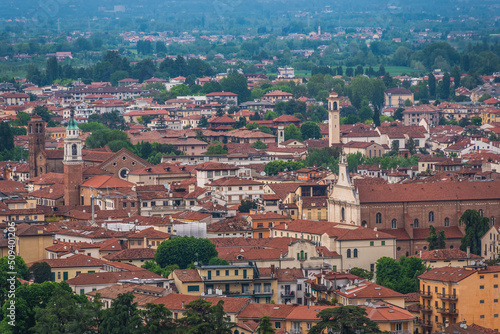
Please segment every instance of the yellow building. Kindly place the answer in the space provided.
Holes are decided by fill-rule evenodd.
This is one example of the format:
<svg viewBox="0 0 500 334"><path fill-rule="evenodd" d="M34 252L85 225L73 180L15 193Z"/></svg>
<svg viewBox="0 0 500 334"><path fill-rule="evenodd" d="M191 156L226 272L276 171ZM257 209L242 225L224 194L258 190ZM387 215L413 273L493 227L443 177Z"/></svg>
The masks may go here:
<svg viewBox="0 0 500 334"><path fill-rule="evenodd" d="M278 290L278 283L276 275L269 269L264 268L258 269L253 265L227 265L201 266L194 269L174 270L169 277L173 279L179 293L198 296L220 296L224 295L251 299L255 303L265 303L278 302L277 292Z"/></svg>
<svg viewBox="0 0 500 334"><path fill-rule="evenodd" d="M76 254L66 258L50 259L45 259L29 263L27 267L31 267L34 263L41 262L45 262L50 265L52 273L52 281L57 282L65 281L75 277L82 273L91 273L100 271L106 262L105 261L81 254Z"/></svg>
<svg viewBox="0 0 500 334"><path fill-rule="evenodd" d="M415 318L407 310L390 304L378 302L369 306L359 305L366 310L367 316L372 321L376 322L381 332L388 332L392 334L413 334ZM286 316L285 327L285 332L292 334L298 334L307 333L311 327L317 324L320 320L316 315L324 309L334 308L334 306L297 306Z"/></svg>
<svg viewBox="0 0 500 334"><path fill-rule="evenodd" d="M402 88L396 87L386 90L384 93L384 105L387 107L404 107L407 100L409 100L413 106L414 100L414 94L409 90Z"/></svg>
<svg viewBox="0 0 500 334"><path fill-rule="evenodd" d="M500 109L496 108L487 108L481 110L481 114L480 115L482 120L482 124L493 123L495 123L500 122Z"/></svg>
<svg viewBox="0 0 500 334"><path fill-rule="evenodd" d="M161 242L170 239L170 234L157 230L153 227L152 227L127 235L129 242L129 248L148 248L157 249Z"/></svg>
<svg viewBox="0 0 500 334"><path fill-rule="evenodd" d="M448 325L464 321L493 329L500 328L499 278L500 266L493 266L489 267L483 266L469 267L462 268L446 267L433 269L419 276L421 292L420 302L421 314L419 322L423 333L432 333L440 330Z"/></svg>
<svg viewBox="0 0 500 334"><path fill-rule="evenodd" d="M45 248L53 245L53 239L54 233L48 232L31 225L25 224L17 224L15 232L15 249L16 255L21 256L26 263L37 261L47 257ZM2 238L0 241L0 257L7 256L9 251L8 244L9 246L8 239ZM7 232L11 232L8 228Z"/></svg>

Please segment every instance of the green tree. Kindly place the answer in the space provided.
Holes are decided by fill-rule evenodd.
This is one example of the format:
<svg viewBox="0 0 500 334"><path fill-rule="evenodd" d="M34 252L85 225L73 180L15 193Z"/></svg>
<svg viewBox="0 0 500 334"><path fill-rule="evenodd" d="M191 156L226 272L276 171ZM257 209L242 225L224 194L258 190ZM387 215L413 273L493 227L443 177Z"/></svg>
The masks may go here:
<svg viewBox="0 0 500 334"><path fill-rule="evenodd" d="M380 257L376 263L376 283L404 294L411 292L415 292L419 290L418 280L418 276L423 273L426 269L420 258L414 257L407 258L403 257L398 261L388 257Z"/></svg>
<svg viewBox="0 0 500 334"><path fill-rule="evenodd" d="M241 203L238 208L238 211L243 213L247 213L252 209L253 209L257 208L257 204L254 202L250 200L241 200Z"/></svg>
<svg viewBox="0 0 500 334"><path fill-rule="evenodd" d="M202 115L198 124L198 127L202 128L206 128L210 126L209 125L207 118L203 115Z"/></svg>
<svg viewBox="0 0 500 334"><path fill-rule="evenodd" d="M291 139L293 139L301 141L302 139L302 134L299 128L296 127L295 124L290 124L284 128L285 141Z"/></svg>
<svg viewBox="0 0 500 334"><path fill-rule="evenodd" d="M290 161L276 160L270 162L266 164L264 170L267 175L277 175L277 174L286 170L289 171L294 171L305 167L304 163L301 161Z"/></svg>
<svg viewBox="0 0 500 334"><path fill-rule="evenodd" d="M259 140L255 142L252 146L253 148L258 149L263 149L267 148L267 145L261 141Z"/></svg>
<svg viewBox="0 0 500 334"><path fill-rule="evenodd" d="M85 296L76 295L66 289L60 285L56 285L53 293L45 307L36 306L35 311L35 316L36 322L35 326L31 328L31 332L39 334L66 333L84 334L89 333L94 330L97 324L96 315L93 311L91 304Z"/></svg>
<svg viewBox="0 0 500 334"><path fill-rule="evenodd" d="M52 116L46 105L37 105L33 110L33 114L39 115L42 119L44 121L48 123L49 122L50 122Z"/></svg>
<svg viewBox="0 0 500 334"><path fill-rule="evenodd" d="M209 260L208 265L229 265L229 262L227 260L217 257L213 257Z"/></svg>
<svg viewBox="0 0 500 334"><path fill-rule="evenodd" d="M228 154L228 152L227 147L223 146L222 145L220 142L213 142L212 144L207 147L207 151L204 153L207 155L213 155L224 154Z"/></svg>
<svg viewBox="0 0 500 334"><path fill-rule="evenodd" d="M229 321L230 320L229 316L224 312L223 306L224 302L220 301L215 305L208 301L203 299L196 299L185 306L186 310L184 314L184 317L179 320L179 323L183 324L182 333L197 334L232 334L231 328L235 325Z"/></svg>
<svg viewBox="0 0 500 334"><path fill-rule="evenodd" d="M461 240L461 244L460 249L465 252L469 246L471 253L478 255L481 255L481 239L485 233L489 230L489 220L487 217L483 217L477 210L467 209L462 215L459 220L459 225L465 224L465 235Z"/></svg>
<svg viewBox="0 0 500 334"><path fill-rule="evenodd" d="M373 279L374 274L373 272L362 268L355 267L350 270L350 272L351 274L362 278L370 280Z"/></svg>
<svg viewBox="0 0 500 334"><path fill-rule="evenodd" d="M132 293L125 293L123 294L119 294L117 298L112 302L111 307L103 311L102 317L102 321L99 328L99 333L120 334L129 334L136 333L138 328L142 323L141 314L137 307L137 303L133 302L134 296Z"/></svg>
<svg viewBox="0 0 500 334"><path fill-rule="evenodd" d="M397 156L399 151L399 141L397 140L393 140L391 144L391 149L389 153L390 156Z"/></svg>
<svg viewBox="0 0 500 334"><path fill-rule="evenodd" d="M307 139L311 138L316 139L320 139L321 137L321 131L319 126L315 123L311 121L310 121L303 123L300 128L300 130L303 139Z"/></svg>
<svg viewBox="0 0 500 334"><path fill-rule="evenodd" d="M428 248L429 250L440 249L445 249L446 247L446 241L445 243L446 238L444 230L440 230L438 233L433 225L430 225L430 231L428 236L426 240L429 244Z"/></svg>
<svg viewBox="0 0 500 334"><path fill-rule="evenodd" d="M471 123L476 126L479 127L482 125L482 121L481 117L474 117L471 119Z"/></svg>
<svg viewBox="0 0 500 334"><path fill-rule="evenodd" d="M238 102L241 103L250 100L251 94L250 90L248 88L246 77L238 72L233 71L229 73L226 77L219 81L222 88L224 92L232 92L238 95Z"/></svg>
<svg viewBox="0 0 500 334"><path fill-rule="evenodd" d="M439 88L439 97L444 100L448 99L450 94L450 86L451 82L449 73L447 72L446 72L443 77L442 81L440 83Z"/></svg>
<svg viewBox="0 0 500 334"><path fill-rule="evenodd" d="M436 96L436 80L433 74L431 72L428 76L429 96L430 95L431 98L435 98Z"/></svg>
<svg viewBox="0 0 500 334"><path fill-rule="evenodd" d="M265 317L261 318L259 325L256 330L256 334L273 334L275 333L275 329L273 327L269 316L263 316Z"/></svg>
<svg viewBox="0 0 500 334"><path fill-rule="evenodd" d="M218 254L215 246L209 239L200 239L185 236L185 237L176 238L164 241L159 245L155 257L155 261L162 267L177 264L181 269L185 268L190 264L197 261L206 265L212 257L217 257Z"/></svg>
<svg viewBox="0 0 500 334"><path fill-rule="evenodd" d="M478 100L478 102L482 102L481 103L490 98L491 98L491 95L487 93L483 94Z"/></svg>
<svg viewBox="0 0 500 334"><path fill-rule="evenodd" d="M15 125L22 126L27 126L28 122L31 120L31 116L28 113L19 111L16 116L16 120Z"/></svg>
<svg viewBox="0 0 500 334"><path fill-rule="evenodd" d="M276 112L272 110L268 110L265 115L264 118L264 120L273 120L278 117L277 113Z"/></svg>
<svg viewBox="0 0 500 334"><path fill-rule="evenodd" d="M13 149L14 149L14 135L11 130L10 124L6 122L1 122L0 125L0 151L5 151L3 150L9 151Z"/></svg>
<svg viewBox="0 0 500 334"><path fill-rule="evenodd" d="M0 259L0 307L7 298L8 294L8 290L10 286L10 281L7 280L11 278L11 275L7 272L16 272L15 278L29 279L28 268L21 256L15 256L14 259L10 259L6 256Z"/></svg>
<svg viewBox="0 0 500 334"><path fill-rule="evenodd" d="M29 269L29 276L34 278L34 282L37 283L42 283L46 281L50 281L52 277L52 274L50 265L46 262L37 262L32 265Z"/></svg>
<svg viewBox="0 0 500 334"><path fill-rule="evenodd" d="M411 155L415 155L417 153L415 140L411 137L410 137L406 145L408 150Z"/></svg>
<svg viewBox="0 0 500 334"><path fill-rule="evenodd" d="M348 306L344 306L325 309L320 311L317 316L321 319L318 323L310 329L309 334L321 334L327 329L332 330L336 333L342 334L365 333L380 333L378 326L375 322L369 319L365 309L357 306L350 305Z"/></svg>
<svg viewBox="0 0 500 334"><path fill-rule="evenodd" d="M172 318L172 312L166 308L164 304L146 303L146 309L140 312L143 319L144 325L141 329L141 333L146 334L172 334L176 333L177 327Z"/></svg>
<svg viewBox="0 0 500 334"><path fill-rule="evenodd" d="M47 59L46 66L46 70L45 72L47 80L48 83L51 84L57 79L59 78L59 68L57 58L54 56Z"/></svg>

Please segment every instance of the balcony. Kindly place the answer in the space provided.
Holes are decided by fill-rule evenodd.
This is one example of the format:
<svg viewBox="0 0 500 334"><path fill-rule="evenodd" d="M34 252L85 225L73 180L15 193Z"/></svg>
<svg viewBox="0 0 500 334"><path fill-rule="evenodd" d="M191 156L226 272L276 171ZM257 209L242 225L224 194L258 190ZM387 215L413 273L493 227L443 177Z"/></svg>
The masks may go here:
<svg viewBox="0 0 500 334"><path fill-rule="evenodd" d="M274 294L274 290L273 289L269 290L270 289L266 289L262 290L253 290L253 295L260 296L265 296L265 295L269 296Z"/></svg>
<svg viewBox="0 0 500 334"><path fill-rule="evenodd" d="M295 292L293 291L286 291L281 293L281 298L287 299L291 299L295 297Z"/></svg>
<svg viewBox="0 0 500 334"><path fill-rule="evenodd" d="M425 298L432 298L432 293L431 295L430 291L420 291L420 296L421 296Z"/></svg>
<svg viewBox="0 0 500 334"><path fill-rule="evenodd" d="M425 321L421 319L418 319L416 323L419 326L425 327L429 327L432 328L433 326L432 321Z"/></svg>
<svg viewBox="0 0 500 334"><path fill-rule="evenodd" d="M438 311L436 312L446 315L458 315L458 310L456 309L440 308L436 310Z"/></svg>
<svg viewBox="0 0 500 334"><path fill-rule="evenodd" d="M413 333L409 330L399 330L397 331L391 331L388 333L393 334L411 334Z"/></svg>
<svg viewBox="0 0 500 334"><path fill-rule="evenodd" d="M432 306L419 305L419 311L426 313L429 312L429 313L432 312Z"/></svg>
<svg viewBox="0 0 500 334"><path fill-rule="evenodd" d="M443 300L455 301L458 300L458 296L454 294L446 294L438 293L438 298L439 298Z"/></svg>
<svg viewBox="0 0 500 334"><path fill-rule="evenodd" d="M291 334L301 334L303 333L302 329L298 328L300 329L290 329L289 332Z"/></svg>
<svg viewBox="0 0 500 334"><path fill-rule="evenodd" d="M250 297L252 295L252 291L248 290L244 290L246 291L224 291L223 294L229 296L245 296Z"/></svg>
<svg viewBox="0 0 500 334"><path fill-rule="evenodd" d="M328 289L325 285L319 284L311 283L311 288L316 291L327 291Z"/></svg>

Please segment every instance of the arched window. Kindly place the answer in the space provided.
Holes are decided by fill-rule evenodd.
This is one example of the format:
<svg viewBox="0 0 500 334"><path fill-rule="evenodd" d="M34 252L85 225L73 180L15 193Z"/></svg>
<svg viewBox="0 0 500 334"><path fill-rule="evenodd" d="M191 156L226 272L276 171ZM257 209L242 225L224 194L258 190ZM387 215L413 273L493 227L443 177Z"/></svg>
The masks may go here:
<svg viewBox="0 0 500 334"><path fill-rule="evenodd" d="M483 217L483 213L484 214L482 209L478 210L479 215L482 217Z"/></svg>
<svg viewBox="0 0 500 334"><path fill-rule="evenodd" d="M492 215L492 217L490 217L490 226L496 225L495 224L495 219Z"/></svg>
<svg viewBox="0 0 500 334"><path fill-rule="evenodd" d="M414 222L414 228L419 228L419 223L418 219L415 219Z"/></svg>
<svg viewBox="0 0 500 334"><path fill-rule="evenodd" d="M382 217L381 213L377 213L376 216L376 224L381 224L382 222Z"/></svg>
<svg viewBox="0 0 500 334"><path fill-rule="evenodd" d="M397 221L398 220L394 219L392 221L392 229L396 229L397 227Z"/></svg>
<svg viewBox="0 0 500 334"><path fill-rule="evenodd" d="M449 219L447 216L444 221L444 225L445 227L449 227Z"/></svg>
<svg viewBox="0 0 500 334"><path fill-rule="evenodd" d="M429 222L434 222L434 213L432 210L430 213L429 211L428 218Z"/></svg>
<svg viewBox="0 0 500 334"><path fill-rule="evenodd" d="M353 257L356 258L358 257L358 250L356 249L354 249L353 253Z"/></svg>
<svg viewBox="0 0 500 334"><path fill-rule="evenodd" d="M72 155L75 156L77 155L77 146L78 145L74 144L72 146Z"/></svg>
<svg viewBox="0 0 500 334"><path fill-rule="evenodd" d="M367 222L366 221L362 221L361 225L362 227L366 227L367 226Z"/></svg>
<svg viewBox="0 0 500 334"><path fill-rule="evenodd" d="M351 258L351 250L349 249L347 249L347 258Z"/></svg>
<svg viewBox="0 0 500 334"><path fill-rule="evenodd" d="M342 207L341 210L341 219L344 220L345 220L345 208Z"/></svg>
<svg viewBox="0 0 500 334"><path fill-rule="evenodd" d="M300 256L301 260L304 260L304 252L302 249L300 252Z"/></svg>

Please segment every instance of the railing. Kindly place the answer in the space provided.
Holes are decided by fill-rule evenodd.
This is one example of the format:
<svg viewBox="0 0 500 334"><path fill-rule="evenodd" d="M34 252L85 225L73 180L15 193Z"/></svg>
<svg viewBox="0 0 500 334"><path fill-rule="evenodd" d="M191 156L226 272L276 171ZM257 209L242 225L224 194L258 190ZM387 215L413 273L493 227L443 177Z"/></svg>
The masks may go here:
<svg viewBox="0 0 500 334"><path fill-rule="evenodd" d="M287 292L282 292L281 295L282 298L294 298L295 296L295 295L294 291L291 291Z"/></svg>
<svg viewBox="0 0 500 334"><path fill-rule="evenodd" d="M416 323L417 325L425 327L431 327L433 326L432 321L425 321L421 319L418 319Z"/></svg>
<svg viewBox="0 0 500 334"><path fill-rule="evenodd" d="M391 334L411 334L413 333L409 330L400 330L396 331L390 331Z"/></svg>
<svg viewBox="0 0 500 334"><path fill-rule="evenodd" d="M302 329L290 329L289 333L292 334L301 334L303 333Z"/></svg>
<svg viewBox="0 0 500 334"><path fill-rule="evenodd" d="M445 300L458 300L458 298L456 294L446 294L438 293L438 298Z"/></svg>
<svg viewBox="0 0 500 334"><path fill-rule="evenodd" d="M313 295L309 292L305 292L304 295L305 298L311 298L312 296Z"/></svg>
<svg viewBox="0 0 500 334"><path fill-rule="evenodd" d="M432 297L432 293L431 295L430 291L420 291L420 295L423 297L430 298Z"/></svg>
<svg viewBox="0 0 500 334"><path fill-rule="evenodd" d="M270 290L262 290L256 291L258 290L253 290L253 294L256 295L270 295L274 294L274 290L272 289Z"/></svg>
<svg viewBox="0 0 500 334"><path fill-rule="evenodd" d="M324 285L320 284L317 284L311 283L311 288L317 291L327 291L328 288Z"/></svg>
<svg viewBox="0 0 500 334"><path fill-rule="evenodd" d="M449 315L458 315L458 311L459 310L455 309L440 308L436 311L439 313Z"/></svg>
<svg viewBox="0 0 500 334"><path fill-rule="evenodd" d="M419 311L424 312L432 312L432 308L433 310L432 306L419 305Z"/></svg>

